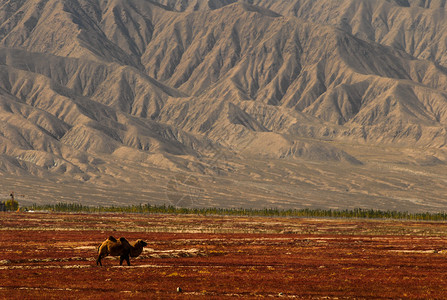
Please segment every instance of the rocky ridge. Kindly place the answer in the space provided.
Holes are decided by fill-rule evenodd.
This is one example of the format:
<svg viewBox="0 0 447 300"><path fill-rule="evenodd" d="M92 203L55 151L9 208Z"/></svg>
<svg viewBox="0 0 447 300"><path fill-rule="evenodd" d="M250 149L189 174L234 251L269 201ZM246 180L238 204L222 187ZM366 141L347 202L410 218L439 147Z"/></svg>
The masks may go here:
<svg viewBox="0 0 447 300"><path fill-rule="evenodd" d="M0 171L4 176L3 189L18 189L10 184L17 176L89 187L127 187L129 192L117 202L135 203L138 190L148 189L143 200L176 204L187 194L189 205L248 206L254 205L343 207L362 196L357 205L367 207L379 202L384 208L406 206L400 202L413 192L408 187L418 187L414 209L436 209L444 188L431 190L445 181L447 129L447 79L444 28L447 24L444 1L388 1L348 0L326 1L296 0L292 1L168 0L158 1L88 0L2 0L0 4ZM411 175L388 192L376 193L377 180L385 175L391 182L396 174L377 171L376 164L383 166L405 166ZM335 180L337 171L345 168L368 173L365 185L350 178ZM436 178L432 186L419 186L421 166L430 166ZM250 182L254 189L246 194L232 179ZM48 188L27 201L43 201L54 189ZM103 195L91 202L110 204ZM183 174L192 181L175 179L176 174ZM319 165L317 174L306 166ZM227 201L225 193L240 200ZM265 198L264 189L271 191L270 199ZM333 190L341 194L327 196ZM277 187L266 187L277 181ZM298 193L291 185L300 186Z"/></svg>

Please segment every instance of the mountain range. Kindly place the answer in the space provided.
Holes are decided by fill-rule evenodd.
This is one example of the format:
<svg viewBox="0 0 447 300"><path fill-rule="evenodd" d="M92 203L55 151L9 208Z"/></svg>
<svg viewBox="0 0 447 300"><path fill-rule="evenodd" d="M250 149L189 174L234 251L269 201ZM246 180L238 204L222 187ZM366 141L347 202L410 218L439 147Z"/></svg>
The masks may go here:
<svg viewBox="0 0 447 300"><path fill-rule="evenodd" d="M96 205L120 205L146 203L188 206L314 208L372 208L417 211L443 211L447 200L447 11L445 0L293 0L289 1L175 0L0 0L0 194L6 196L14 190L22 203L73 202Z"/></svg>

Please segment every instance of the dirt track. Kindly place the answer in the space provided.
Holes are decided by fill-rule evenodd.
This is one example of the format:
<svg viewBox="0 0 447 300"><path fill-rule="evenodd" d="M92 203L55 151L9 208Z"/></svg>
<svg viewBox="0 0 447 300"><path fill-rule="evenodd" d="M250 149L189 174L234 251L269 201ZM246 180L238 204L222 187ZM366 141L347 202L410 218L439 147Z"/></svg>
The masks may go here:
<svg viewBox="0 0 447 300"><path fill-rule="evenodd" d="M385 221L214 217L159 215L20 213L0 213L0 298L52 298L56 299L101 298L201 298L257 297L336 298L447 298L447 223ZM103 267L97 267L94 259L97 245L110 235L132 239L143 238L150 243L141 256L131 260L132 267L119 267L117 258L105 258ZM177 293L176 287L182 287L183 293Z"/></svg>

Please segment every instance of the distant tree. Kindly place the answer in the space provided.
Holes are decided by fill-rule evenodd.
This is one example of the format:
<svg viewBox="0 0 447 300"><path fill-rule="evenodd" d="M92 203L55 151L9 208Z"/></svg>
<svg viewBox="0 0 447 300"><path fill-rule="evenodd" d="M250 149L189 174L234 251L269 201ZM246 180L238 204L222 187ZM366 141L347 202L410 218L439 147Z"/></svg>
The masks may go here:
<svg viewBox="0 0 447 300"><path fill-rule="evenodd" d="M18 200L17 202L14 197L14 192L11 192L10 196L11 198L4 203L5 207L7 211L14 211L18 210L19 206Z"/></svg>
<svg viewBox="0 0 447 300"><path fill-rule="evenodd" d="M16 200L10 199L5 202L6 210L11 211L15 211L19 208L19 204Z"/></svg>

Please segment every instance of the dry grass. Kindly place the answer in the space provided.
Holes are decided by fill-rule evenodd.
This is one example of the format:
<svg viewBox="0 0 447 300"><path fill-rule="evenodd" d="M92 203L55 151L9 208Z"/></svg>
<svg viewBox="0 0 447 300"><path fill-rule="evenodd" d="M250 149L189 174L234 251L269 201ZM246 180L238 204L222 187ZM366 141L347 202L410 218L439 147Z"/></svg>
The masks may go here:
<svg viewBox="0 0 447 300"><path fill-rule="evenodd" d="M341 297L360 298L442 298L446 296L444 288L447 277L444 271L447 266L445 255L447 223L350 220L249 218L154 215L107 215L115 224L114 228L100 225L104 215L84 214L4 214L0 215L0 249L2 256L0 263L0 296L11 299L28 298L65 299L118 297L123 298L226 298L240 296L251 298L283 295L301 298ZM148 247L139 258L132 260L132 267L119 267L116 258L104 259L104 267L96 267L94 259L97 245L109 234L132 239L141 238L149 242ZM198 233L198 228L213 228L217 226L225 228L227 233ZM239 233L241 227L250 228L252 232ZM147 224L134 231L132 224ZM182 287L183 293L176 293L176 287ZM158 228L158 232L151 232L150 228ZM86 226L97 222L97 227ZM162 223L170 230L163 230Z"/></svg>

